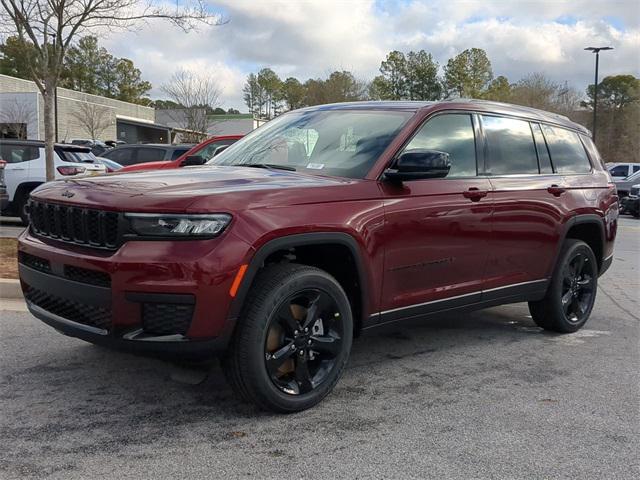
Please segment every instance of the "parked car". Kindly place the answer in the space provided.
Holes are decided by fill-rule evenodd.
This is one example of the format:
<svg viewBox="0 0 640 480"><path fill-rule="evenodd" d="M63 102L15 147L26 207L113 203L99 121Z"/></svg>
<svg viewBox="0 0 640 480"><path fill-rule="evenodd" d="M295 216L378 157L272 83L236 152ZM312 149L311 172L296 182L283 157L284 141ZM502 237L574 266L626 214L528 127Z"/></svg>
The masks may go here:
<svg viewBox="0 0 640 480"><path fill-rule="evenodd" d="M608 163L606 165L609 172L614 180L618 180L623 179L628 177L634 173L640 171L640 163Z"/></svg>
<svg viewBox="0 0 640 480"><path fill-rule="evenodd" d="M152 162L137 164L124 167L122 172L157 169L174 168L190 165L202 165L211 159L224 148L234 143L244 135L231 135L229 136L215 136L208 139L190 149L175 160Z"/></svg>
<svg viewBox="0 0 640 480"><path fill-rule="evenodd" d="M30 229L19 239L19 272L28 308L39 319L63 333L95 343L149 353L199 356L220 355L229 381L239 395L265 409L286 413L312 407L330 392L344 371L355 334L395 322L440 313L528 301L533 321L543 329L563 333L576 331L586 324L595 301L598 279L611 265L618 214L617 193L587 130L565 117L528 108L488 102L458 100L441 102L363 102L317 106L284 114L246 136L202 167L133 173L46 184L32 194ZM85 211L73 232L63 231L53 219L72 218Z"/></svg>
<svg viewBox="0 0 640 480"><path fill-rule="evenodd" d="M616 178L615 183L617 189L618 195L621 197L627 196L632 186L637 183L640 183L640 170L629 176L620 180Z"/></svg>
<svg viewBox="0 0 640 480"><path fill-rule="evenodd" d="M640 184L636 184L630 187L629 195L625 197L620 200L620 214L629 214L635 216L637 219L640 215Z"/></svg>
<svg viewBox="0 0 640 480"><path fill-rule="evenodd" d="M104 142L98 140L84 139L72 139L69 143L82 146L89 147L95 156L100 156L112 148Z"/></svg>
<svg viewBox="0 0 640 480"><path fill-rule="evenodd" d="M6 187L5 180L5 176L4 174L6 163L4 160L0 160L0 213L8 206L9 199Z"/></svg>
<svg viewBox="0 0 640 480"><path fill-rule="evenodd" d="M116 162L124 166L150 162L175 160L181 156L194 146L190 144L173 145L167 144L129 144L116 147L108 151L100 156Z"/></svg>
<svg viewBox="0 0 640 480"><path fill-rule="evenodd" d="M10 214L20 216L26 225L28 219L25 208L31 191L46 181L46 173L44 141L0 139L0 159L7 162L4 169L8 198L8 202L5 211ZM55 178L74 178L105 173L106 169L104 165L96 162L96 158L89 148L66 144L55 144L54 152Z"/></svg>

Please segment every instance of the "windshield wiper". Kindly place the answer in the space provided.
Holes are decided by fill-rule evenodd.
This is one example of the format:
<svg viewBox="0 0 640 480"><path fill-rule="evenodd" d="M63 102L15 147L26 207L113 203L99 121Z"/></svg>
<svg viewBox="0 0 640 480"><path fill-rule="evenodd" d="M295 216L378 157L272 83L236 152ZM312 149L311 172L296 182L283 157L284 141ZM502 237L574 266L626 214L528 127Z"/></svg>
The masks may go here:
<svg viewBox="0 0 640 480"><path fill-rule="evenodd" d="M276 169L284 170L289 171L296 171L296 168L289 166L276 164L266 163L252 163L250 164L240 164L237 166L251 167L255 168Z"/></svg>

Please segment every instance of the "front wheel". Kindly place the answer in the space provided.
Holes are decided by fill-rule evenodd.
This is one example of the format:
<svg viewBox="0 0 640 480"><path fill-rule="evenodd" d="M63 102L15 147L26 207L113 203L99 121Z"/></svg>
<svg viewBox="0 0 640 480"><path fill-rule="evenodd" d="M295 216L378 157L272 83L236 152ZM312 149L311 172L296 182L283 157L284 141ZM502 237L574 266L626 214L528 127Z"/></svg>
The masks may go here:
<svg viewBox="0 0 640 480"><path fill-rule="evenodd" d="M317 404L331 391L343 373L350 352L353 333L353 321L349 301L340 284L328 273L317 268L298 264L281 264L268 267L259 274L250 291L224 364L226 375L235 391L246 400L254 403L262 409L285 413L304 410Z"/></svg>
<svg viewBox="0 0 640 480"><path fill-rule="evenodd" d="M577 331L587 322L593 307L596 297L598 274L597 260L592 250L585 242L575 239L567 239L563 246L552 278L545 296L541 301L529 302L529 309L535 323L544 329L561 333L569 333Z"/></svg>

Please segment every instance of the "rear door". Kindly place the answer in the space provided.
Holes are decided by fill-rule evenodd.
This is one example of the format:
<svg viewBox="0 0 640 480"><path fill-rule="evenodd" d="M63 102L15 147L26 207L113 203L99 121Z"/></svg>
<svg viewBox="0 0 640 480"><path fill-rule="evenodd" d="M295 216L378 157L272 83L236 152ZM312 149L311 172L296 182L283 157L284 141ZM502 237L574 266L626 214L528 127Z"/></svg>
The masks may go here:
<svg viewBox="0 0 640 480"><path fill-rule="evenodd" d="M428 313L446 308L456 302L471 303L480 299L487 254L492 206L489 181L486 177L478 176L476 139L477 131L473 113L443 113L430 118L419 130L402 151L421 148L446 152L450 155L452 166L447 178L406 181L399 185L381 181L384 199L385 217L384 235L385 253L383 291L381 302L381 322Z"/></svg>
<svg viewBox="0 0 640 480"><path fill-rule="evenodd" d="M120 164L124 166L132 165L136 163L137 155L137 147L117 147L116 149L106 152L103 156Z"/></svg>
<svg viewBox="0 0 640 480"><path fill-rule="evenodd" d="M483 301L541 291L546 288L546 279L551 273L557 245L561 234L560 227L564 213L561 197L564 193L565 181L562 175L554 173L547 147L539 124L515 118L484 114L480 116L485 146L485 169L493 187L494 209L491 228L491 237L486 275L486 289L483 295Z"/></svg>

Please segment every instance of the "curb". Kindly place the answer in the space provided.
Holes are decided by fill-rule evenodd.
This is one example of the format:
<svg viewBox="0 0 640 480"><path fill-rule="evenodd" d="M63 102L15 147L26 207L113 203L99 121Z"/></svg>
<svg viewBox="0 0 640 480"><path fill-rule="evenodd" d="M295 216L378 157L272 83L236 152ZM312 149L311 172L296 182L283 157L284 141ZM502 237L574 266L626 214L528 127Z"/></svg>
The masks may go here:
<svg viewBox="0 0 640 480"><path fill-rule="evenodd" d="M23 295L19 280L11 279L4 279L0 278L0 298L9 299L19 299L23 298Z"/></svg>

